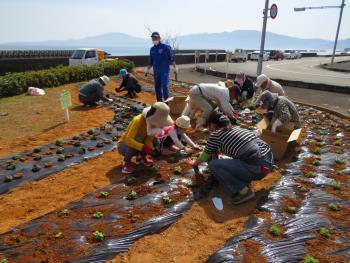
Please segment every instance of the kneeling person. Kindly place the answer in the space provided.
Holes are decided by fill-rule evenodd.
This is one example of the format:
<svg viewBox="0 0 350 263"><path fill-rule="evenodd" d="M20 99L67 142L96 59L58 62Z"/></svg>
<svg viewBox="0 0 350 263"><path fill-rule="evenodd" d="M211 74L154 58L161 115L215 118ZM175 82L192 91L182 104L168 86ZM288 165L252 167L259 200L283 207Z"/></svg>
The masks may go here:
<svg viewBox="0 0 350 263"><path fill-rule="evenodd" d="M127 96L130 98L134 98L138 95L135 94L138 93L141 91L141 86L135 76L127 71L126 69L121 69L119 73L119 74L122 78L122 82L120 86L120 87L115 89L116 92L120 92L126 90L127 92Z"/></svg>
<svg viewBox="0 0 350 263"><path fill-rule="evenodd" d="M260 180L266 176L272 169L273 165L273 156L270 147L254 133L250 131L236 127L230 128L230 123L227 117L215 111L211 113L208 122L208 126L211 133L205 148L198 159L190 164L197 166L201 163L209 161L209 167L214 177L224 188L227 194L233 198L233 204L239 204L245 202L253 198L254 194L249 187L250 182L254 180ZM216 156L221 153L231 158L228 159L214 159L210 160L212 156Z"/></svg>
<svg viewBox="0 0 350 263"><path fill-rule="evenodd" d="M95 106L97 105L97 102L101 100L108 103L112 102L114 100L107 98L104 94L104 86L108 84L109 80L109 78L108 77L104 75L98 79L95 79L88 82L81 86L79 90L79 101L83 103L84 105Z"/></svg>

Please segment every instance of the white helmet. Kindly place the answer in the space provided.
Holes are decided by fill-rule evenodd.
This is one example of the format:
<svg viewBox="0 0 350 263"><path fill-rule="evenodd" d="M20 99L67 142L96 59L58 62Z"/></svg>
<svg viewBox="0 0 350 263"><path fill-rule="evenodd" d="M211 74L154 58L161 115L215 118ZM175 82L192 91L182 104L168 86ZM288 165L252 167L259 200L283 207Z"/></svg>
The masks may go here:
<svg viewBox="0 0 350 263"><path fill-rule="evenodd" d="M109 77L108 77L105 75L99 78L106 86L110 80Z"/></svg>

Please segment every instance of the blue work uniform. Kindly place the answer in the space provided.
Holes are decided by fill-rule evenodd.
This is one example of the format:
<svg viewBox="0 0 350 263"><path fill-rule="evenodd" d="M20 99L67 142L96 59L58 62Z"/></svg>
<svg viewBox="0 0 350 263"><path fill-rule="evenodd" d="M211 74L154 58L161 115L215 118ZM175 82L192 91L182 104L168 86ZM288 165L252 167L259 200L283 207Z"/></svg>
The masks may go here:
<svg viewBox="0 0 350 263"><path fill-rule="evenodd" d="M154 45L150 50L150 65L153 66L155 86L157 101L162 101L167 99L169 95L168 86L169 79L170 65L174 60L174 56L172 50L170 46L162 43L157 44L159 45Z"/></svg>

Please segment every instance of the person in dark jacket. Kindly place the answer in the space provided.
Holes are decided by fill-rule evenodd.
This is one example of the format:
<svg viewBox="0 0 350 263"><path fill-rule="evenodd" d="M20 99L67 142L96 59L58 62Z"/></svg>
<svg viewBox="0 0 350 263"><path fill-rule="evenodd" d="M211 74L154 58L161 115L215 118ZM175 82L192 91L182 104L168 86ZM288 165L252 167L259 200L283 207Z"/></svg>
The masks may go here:
<svg viewBox="0 0 350 263"><path fill-rule="evenodd" d="M136 93L139 93L141 90L141 86L135 76L127 71L126 69L121 69L119 73L119 74L122 78L122 82L120 86L120 87L115 89L116 92L120 92L126 90L127 92L127 96L131 98L133 98L137 97Z"/></svg>
<svg viewBox="0 0 350 263"><path fill-rule="evenodd" d="M151 67L153 67L155 86L156 96L158 101L162 102L168 99L169 95L168 87L170 68L170 64L173 64L174 72L177 73L177 69L172 49L169 45L162 43L160 36L158 32L153 32L151 36L154 46L150 50L150 62L146 72L146 76L149 72Z"/></svg>
<svg viewBox="0 0 350 263"><path fill-rule="evenodd" d="M241 92L239 95L239 101L242 102L251 99L254 95L254 85L252 81L248 78L246 76L244 73L240 72L240 73L236 75L234 82L236 84L240 87Z"/></svg>
<svg viewBox="0 0 350 263"><path fill-rule="evenodd" d="M104 94L104 86L108 84L109 80L109 78L108 77L104 75L98 79L95 79L88 82L81 86L79 90L79 101L86 105L92 106L96 106L98 101L102 100L104 102L109 103L113 101L112 99L107 98Z"/></svg>

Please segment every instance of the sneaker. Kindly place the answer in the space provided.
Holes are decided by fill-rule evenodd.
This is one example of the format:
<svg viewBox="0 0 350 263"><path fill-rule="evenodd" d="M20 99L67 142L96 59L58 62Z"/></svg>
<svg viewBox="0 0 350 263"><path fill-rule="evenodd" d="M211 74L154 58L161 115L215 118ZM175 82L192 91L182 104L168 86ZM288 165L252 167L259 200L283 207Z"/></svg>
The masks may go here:
<svg viewBox="0 0 350 263"><path fill-rule="evenodd" d="M233 203L234 205L238 205L248 201L254 198L255 195L254 192L253 192L249 189L251 188L245 187L233 198Z"/></svg>
<svg viewBox="0 0 350 263"><path fill-rule="evenodd" d="M130 174L134 172L134 168L132 166L130 162L125 162L123 163L122 172L124 174Z"/></svg>
<svg viewBox="0 0 350 263"><path fill-rule="evenodd" d="M136 163L137 165L144 164L146 166L152 166L154 164L153 160L149 158L146 156L137 156L136 159Z"/></svg>

